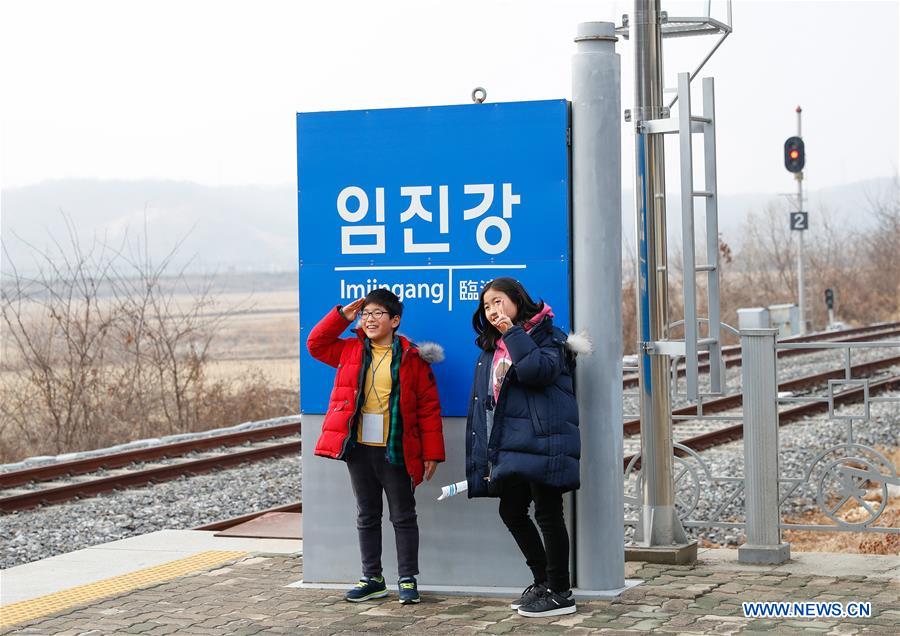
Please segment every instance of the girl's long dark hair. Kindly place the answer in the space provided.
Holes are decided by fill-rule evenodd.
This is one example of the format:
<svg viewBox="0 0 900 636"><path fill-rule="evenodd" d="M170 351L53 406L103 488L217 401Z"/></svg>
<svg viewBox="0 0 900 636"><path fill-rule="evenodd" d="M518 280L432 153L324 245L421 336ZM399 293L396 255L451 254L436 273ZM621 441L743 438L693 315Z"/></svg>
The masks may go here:
<svg viewBox="0 0 900 636"><path fill-rule="evenodd" d="M484 298L486 293L492 289L502 292L507 295L516 307L516 316L514 324L521 325L541 311L545 305L543 301L535 302L519 281L508 277L501 277L488 282L481 290L477 307L472 319L473 328L477 334L476 343L480 348L487 351L494 350L501 334L486 318L484 308Z"/></svg>

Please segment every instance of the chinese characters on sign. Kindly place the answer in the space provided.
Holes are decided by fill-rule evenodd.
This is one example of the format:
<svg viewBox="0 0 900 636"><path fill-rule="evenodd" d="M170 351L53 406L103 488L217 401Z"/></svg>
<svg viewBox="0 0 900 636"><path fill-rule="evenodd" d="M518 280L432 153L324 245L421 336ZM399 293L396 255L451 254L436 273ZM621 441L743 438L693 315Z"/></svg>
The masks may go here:
<svg viewBox="0 0 900 636"><path fill-rule="evenodd" d="M458 299L461 301L478 300L481 289L490 281L489 280L459 280L459 295Z"/></svg>

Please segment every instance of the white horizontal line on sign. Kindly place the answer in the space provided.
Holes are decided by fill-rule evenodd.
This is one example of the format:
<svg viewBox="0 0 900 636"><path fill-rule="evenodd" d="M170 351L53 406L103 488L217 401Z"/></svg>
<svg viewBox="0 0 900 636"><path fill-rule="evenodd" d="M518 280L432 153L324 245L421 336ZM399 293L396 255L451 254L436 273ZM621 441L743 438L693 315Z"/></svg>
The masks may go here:
<svg viewBox="0 0 900 636"><path fill-rule="evenodd" d="M439 265L417 266L353 266L335 267L333 271L361 271L404 270L443 270L466 269L525 269L527 266L523 264L492 264L490 265Z"/></svg>

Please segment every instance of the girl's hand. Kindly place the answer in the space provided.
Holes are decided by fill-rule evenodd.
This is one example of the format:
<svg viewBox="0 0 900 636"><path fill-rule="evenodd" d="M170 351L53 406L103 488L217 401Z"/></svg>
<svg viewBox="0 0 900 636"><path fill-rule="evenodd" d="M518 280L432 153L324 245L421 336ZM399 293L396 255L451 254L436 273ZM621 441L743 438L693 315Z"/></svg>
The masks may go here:
<svg viewBox="0 0 900 636"><path fill-rule="evenodd" d="M355 320L362 308L365 298L360 298L343 307L342 312L345 318L349 321Z"/></svg>
<svg viewBox="0 0 900 636"><path fill-rule="evenodd" d="M426 480L431 480L435 472L437 466L437 462L432 460L424 460L424 470L425 468L424 476Z"/></svg>
<svg viewBox="0 0 900 636"><path fill-rule="evenodd" d="M496 317L492 323L494 327L498 329L503 335L507 330L513 326L513 324L509 317L504 314L499 313Z"/></svg>

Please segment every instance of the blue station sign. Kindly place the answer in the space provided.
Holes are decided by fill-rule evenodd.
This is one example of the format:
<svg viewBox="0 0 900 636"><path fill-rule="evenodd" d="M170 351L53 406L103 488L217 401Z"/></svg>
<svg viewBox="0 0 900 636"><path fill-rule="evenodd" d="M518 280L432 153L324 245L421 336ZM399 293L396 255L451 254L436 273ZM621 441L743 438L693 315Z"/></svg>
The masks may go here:
<svg viewBox="0 0 900 636"><path fill-rule="evenodd" d="M444 416L465 416L477 351L472 323L482 285L497 276L518 278L536 299L542 298L553 307L556 325L565 330L570 326L570 285L568 107L565 100L353 111L304 113L297 114L301 367L301 411L309 413L326 412L335 370L311 358L305 345L309 332L331 307L348 303L379 287L389 288L405 303L400 332L415 342L435 342L444 347L446 360L434 365Z"/></svg>

